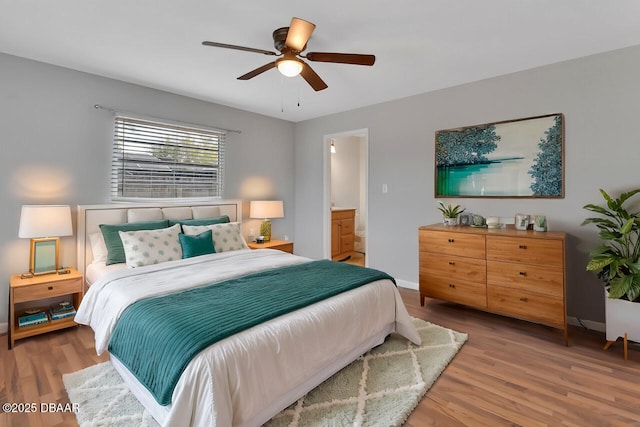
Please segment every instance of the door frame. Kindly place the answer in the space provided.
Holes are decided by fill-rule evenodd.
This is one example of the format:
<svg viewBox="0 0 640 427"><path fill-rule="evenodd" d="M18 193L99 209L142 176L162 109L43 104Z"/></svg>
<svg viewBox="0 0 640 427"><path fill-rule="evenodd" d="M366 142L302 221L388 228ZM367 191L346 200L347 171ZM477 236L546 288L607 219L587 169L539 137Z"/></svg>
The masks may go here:
<svg viewBox="0 0 640 427"><path fill-rule="evenodd" d="M369 128L363 128L343 132L327 134L323 136L323 161L324 165L323 192L323 257L326 259L331 259L331 154L330 150L332 138L340 138L352 136L364 137L364 181L365 204L367 213L365 223L365 231L369 234L369 156ZM367 237L365 245L365 254L368 253L369 237ZM365 265L368 266L369 257L365 255Z"/></svg>

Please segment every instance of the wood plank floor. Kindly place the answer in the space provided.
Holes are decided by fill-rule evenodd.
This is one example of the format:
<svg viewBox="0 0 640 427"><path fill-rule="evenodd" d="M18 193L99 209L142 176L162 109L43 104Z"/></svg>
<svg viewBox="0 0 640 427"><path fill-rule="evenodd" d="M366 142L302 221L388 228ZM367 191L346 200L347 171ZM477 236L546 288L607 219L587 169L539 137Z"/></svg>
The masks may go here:
<svg viewBox="0 0 640 427"><path fill-rule="evenodd" d="M530 323L490 314L429 299L425 307L420 307L417 291L400 289L410 315L469 334L469 340L423 399L407 421L404 427L443 426L449 427L464 426L640 426L640 346L632 345L627 363L623 359L621 341L606 351L602 350L604 334L575 328L570 329L570 347L563 346L561 331ZM39 408L41 403L69 403L60 376L106 360L107 356L96 357L93 345L93 332L87 327L79 327L18 341L13 350L7 351L7 336L0 337L0 402L35 402ZM39 411L31 414L14 414L0 413L0 427L78 426L72 413L43 413Z"/></svg>

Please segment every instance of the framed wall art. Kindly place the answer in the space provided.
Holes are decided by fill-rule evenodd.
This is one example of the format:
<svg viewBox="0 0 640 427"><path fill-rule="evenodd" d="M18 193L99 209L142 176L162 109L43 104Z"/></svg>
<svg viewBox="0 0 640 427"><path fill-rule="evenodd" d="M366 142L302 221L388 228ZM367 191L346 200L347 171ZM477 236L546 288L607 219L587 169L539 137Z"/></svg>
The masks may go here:
<svg viewBox="0 0 640 427"><path fill-rule="evenodd" d="M546 115L438 131L435 135L435 197L485 197L508 198L564 198L564 118L562 114Z"/></svg>

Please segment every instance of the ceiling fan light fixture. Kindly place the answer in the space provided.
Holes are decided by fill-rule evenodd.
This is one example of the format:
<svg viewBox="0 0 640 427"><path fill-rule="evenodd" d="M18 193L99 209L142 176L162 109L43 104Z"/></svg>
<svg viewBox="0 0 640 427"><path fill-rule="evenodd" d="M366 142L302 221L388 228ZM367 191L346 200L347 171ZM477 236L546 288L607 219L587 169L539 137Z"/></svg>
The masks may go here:
<svg viewBox="0 0 640 427"><path fill-rule="evenodd" d="M288 57L290 58L285 57L276 61L277 67L281 74L287 77L294 77L300 74L303 68L302 62L297 59Z"/></svg>

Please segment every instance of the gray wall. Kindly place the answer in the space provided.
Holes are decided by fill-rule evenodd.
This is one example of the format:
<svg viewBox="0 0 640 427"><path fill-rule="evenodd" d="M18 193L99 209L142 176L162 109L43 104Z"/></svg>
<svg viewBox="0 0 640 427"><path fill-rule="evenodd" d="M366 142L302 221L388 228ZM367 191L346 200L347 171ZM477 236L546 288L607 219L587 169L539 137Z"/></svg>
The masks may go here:
<svg viewBox="0 0 640 427"><path fill-rule="evenodd" d="M294 191L293 123L267 117L168 93L11 56L0 53L0 128L2 133L0 163L3 178L0 185L1 219L4 225L0 230L0 276L4 285L0 297L0 329L6 328L8 300L8 276L28 270L29 240L17 238L21 204L93 204L110 202L109 183L113 117L110 112L93 108L95 104L146 115L193 123L242 130L241 134L229 133L226 146L225 197L245 200L271 198L284 200L286 218L272 221L274 236L281 237L286 234L294 238ZM62 241L61 257L64 265L75 266L75 237L64 237ZM243 213L248 215L248 202Z"/></svg>
<svg viewBox="0 0 640 427"><path fill-rule="evenodd" d="M588 203L600 203L599 187L615 193L639 187L638 170L640 147L637 124L640 107L640 46L534 69L299 123L295 127L296 202L296 249L302 255L320 258L323 225L323 165L324 135L369 128L369 199L368 260L371 267L382 269L415 287L418 279L417 227L441 221L434 200L434 134L437 130L554 113L565 113L565 199L457 199L459 203L474 213L510 217L519 212L547 215L550 230L567 231L568 315L601 323L605 319L602 286L592 274L585 272L588 252L597 244L596 228L580 227L587 214L581 207ZM381 193L382 184L388 184L388 194Z"/></svg>
<svg viewBox="0 0 640 427"><path fill-rule="evenodd" d="M600 323L604 319L601 287L594 276L584 271L588 251L597 243L595 229L579 226L586 213L581 206L600 201L598 187L615 193L640 186L636 175L640 146L634 124L640 111L640 47L635 47L531 70L298 123L292 123L100 77L0 54L0 128L2 132L0 164L3 174L0 195L4 227L0 231L0 275L5 278L5 291L0 294L0 323L7 317L8 275L28 270L28 241L16 238L21 204L55 203L86 204L109 202L108 181L113 117L106 111L92 108L97 104L147 115L242 130L241 134L228 135L225 196L244 199L277 198L285 201L285 218L272 221L276 238L287 234L295 241L296 253L321 259L324 221L323 188L326 157L324 135L369 129L369 197L368 262L373 267L383 269L412 286L418 278L417 227L440 220L433 195L434 139L435 130L560 112L565 114L565 198L560 200L460 199L461 204L473 212L509 217L518 212L546 214L550 229L568 232L568 314ZM74 237L63 238L62 263L75 265ZM388 184L388 193L382 194L382 184Z"/></svg>

